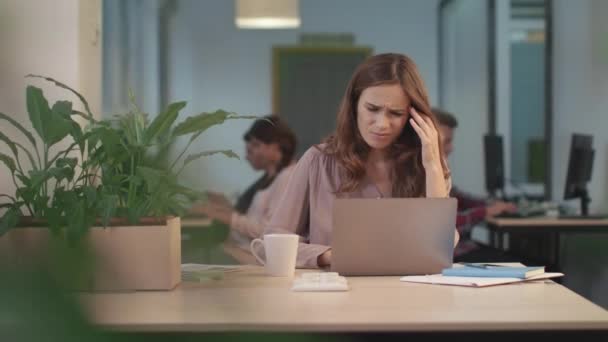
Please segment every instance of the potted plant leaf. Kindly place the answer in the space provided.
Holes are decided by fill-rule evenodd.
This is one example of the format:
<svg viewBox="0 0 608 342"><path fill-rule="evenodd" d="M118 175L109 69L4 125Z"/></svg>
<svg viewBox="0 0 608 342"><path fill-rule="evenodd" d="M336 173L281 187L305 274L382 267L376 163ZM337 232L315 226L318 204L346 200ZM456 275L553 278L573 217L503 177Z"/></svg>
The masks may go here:
<svg viewBox="0 0 608 342"><path fill-rule="evenodd" d="M69 101L59 101L50 108L41 90L31 86L27 89L28 114L36 132L44 144L39 148L33 135L9 116L2 114L0 118L8 121L26 136L32 146L28 149L4 136L0 137L10 148L13 156L2 154L0 159L10 171L17 188L15 195L0 195L8 200L0 205L7 209L0 220L0 235L19 224L38 223L46 226L59 237L78 242L84 237L92 247L98 263L90 288L107 290L170 289L180 282L180 217L192 201L202 198L202 194L179 184L179 176L186 165L201 157L220 154L233 158L239 158L232 150L204 151L184 157L191 144L207 129L231 119L250 118L221 110L195 115L174 126L179 113L185 106L185 102L172 103L151 121L137 106L131 93L131 108L128 113L105 120L95 120L84 97L65 85L51 78L43 78L74 93L83 102L85 112L75 111ZM183 137L189 139L185 148L174 159L169 159L167 151L174 141ZM70 134L74 142L51 157L48 152L51 147ZM26 229L16 229L0 239L0 244L14 245L9 235L22 236ZM22 155L22 150L33 166L28 172L21 165ZM84 129L75 121L75 115L87 118ZM23 219L22 211L27 211L32 219Z"/></svg>
<svg viewBox="0 0 608 342"><path fill-rule="evenodd" d="M18 132L24 136L27 146L12 140L0 131L0 139L9 149L12 155L0 153L0 160L9 171L16 190L14 195L0 194L0 198L4 200L0 205L5 211L0 220L0 236L22 221L32 225L43 223L57 234L62 226L68 238L75 238L93 224L95 216L94 201L91 195L95 190L90 181L90 170L83 166L78 167L79 159L82 160L86 142L86 137L74 116L81 116L90 122L95 121L85 102L86 113L74 109L70 101L57 101L51 108L41 89L33 86L28 86L26 90L27 109L30 121L38 139L22 125L8 115L0 113L0 120L6 121ZM65 149L58 143L70 136L73 142ZM68 208L77 210L78 215L67 215Z"/></svg>

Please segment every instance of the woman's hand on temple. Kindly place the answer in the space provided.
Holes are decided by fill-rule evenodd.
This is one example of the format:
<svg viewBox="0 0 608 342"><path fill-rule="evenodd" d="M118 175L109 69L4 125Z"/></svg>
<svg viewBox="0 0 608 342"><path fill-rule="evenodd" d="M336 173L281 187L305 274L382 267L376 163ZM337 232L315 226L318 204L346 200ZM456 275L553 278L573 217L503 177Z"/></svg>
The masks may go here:
<svg viewBox="0 0 608 342"><path fill-rule="evenodd" d="M412 106L411 111L412 116L410 120L412 126L420 138L421 144L422 163L425 170L426 178L426 197L435 198L444 198L449 196L449 187L445 179L443 167L441 161L441 157L439 146L439 134L432 120L428 117L420 115Z"/></svg>
<svg viewBox="0 0 608 342"><path fill-rule="evenodd" d="M410 122L420 139L422 147L422 158L423 166L427 172L432 171L442 171L441 158L439 147L439 134L434 124L431 119L418 113L412 106L410 110L411 114Z"/></svg>

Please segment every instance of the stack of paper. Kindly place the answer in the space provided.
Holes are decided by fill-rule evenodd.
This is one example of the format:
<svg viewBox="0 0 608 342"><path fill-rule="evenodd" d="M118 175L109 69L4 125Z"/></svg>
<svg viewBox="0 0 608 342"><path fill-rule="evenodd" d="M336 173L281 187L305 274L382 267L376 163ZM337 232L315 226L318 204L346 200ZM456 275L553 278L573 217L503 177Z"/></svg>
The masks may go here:
<svg viewBox="0 0 608 342"><path fill-rule="evenodd" d="M191 263L187 264L182 264L181 266L182 280L187 281L202 281L208 279L221 279L224 273L235 272L243 270L245 266L241 265L224 265L202 264L196 264Z"/></svg>
<svg viewBox="0 0 608 342"><path fill-rule="evenodd" d="M554 278L563 276L565 274L559 273L545 273L530 277L525 279L519 278L510 278L500 277L496 278L488 277L474 277L452 276L445 276L441 274L418 276L407 276L400 278L401 281L406 282L421 283L445 285L476 287L485 287L489 286L514 283L547 279Z"/></svg>
<svg viewBox="0 0 608 342"><path fill-rule="evenodd" d="M444 269L441 274L418 276L404 276L400 280L406 282L422 283L459 286L478 287L484 287L496 285L516 283L554 278L565 275L561 273L545 273L545 267L541 266L535 267L527 267L521 264L517 263L489 264L485 263L460 263L451 268Z"/></svg>

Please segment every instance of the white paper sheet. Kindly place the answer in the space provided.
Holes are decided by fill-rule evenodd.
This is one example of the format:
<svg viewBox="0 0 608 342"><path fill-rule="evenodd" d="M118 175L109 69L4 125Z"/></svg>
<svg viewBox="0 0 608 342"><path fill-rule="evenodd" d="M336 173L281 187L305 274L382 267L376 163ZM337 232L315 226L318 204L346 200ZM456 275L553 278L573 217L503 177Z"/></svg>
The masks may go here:
<svg viewBox="0 0 608 342"><path fill-rule="evenodd" d="M546 273L535 276L525 279L515 278L499 278L477 277L467 277L445 276L439 274L419 276L405 276L399 279L404 282L423 283L430 284L475 287L484 287L505 284L524 282L554 278L563 276L563 273Z"/></svg>

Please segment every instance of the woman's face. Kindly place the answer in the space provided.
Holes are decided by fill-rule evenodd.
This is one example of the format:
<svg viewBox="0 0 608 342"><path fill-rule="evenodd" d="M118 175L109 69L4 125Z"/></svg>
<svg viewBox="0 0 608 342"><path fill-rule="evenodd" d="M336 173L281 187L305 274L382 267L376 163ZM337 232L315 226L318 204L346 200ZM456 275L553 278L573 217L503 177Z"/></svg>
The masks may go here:
<svg viewBox="0 0 608 342"><path fill-rule="evenodd" d="M269 166L278 164L281 159L281 152L279 148L277 143L273 143L267 144L255 138L251 138L250 140L246 142L246 157L249 162L254 170L264 170L269 168Z"/></svg>
<svg viewBox="0 0 608 342"><path fill-rule="evenodd" d="M386 84L367 88L362 92L357 105L357 123L359 131L364 140L372 149L383 150L389 147L398 137L401 133L410 116L409 110L410 102L408 98L399 84Z"/></svg>

